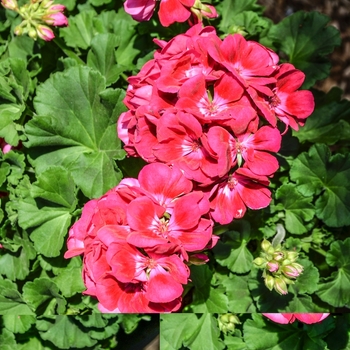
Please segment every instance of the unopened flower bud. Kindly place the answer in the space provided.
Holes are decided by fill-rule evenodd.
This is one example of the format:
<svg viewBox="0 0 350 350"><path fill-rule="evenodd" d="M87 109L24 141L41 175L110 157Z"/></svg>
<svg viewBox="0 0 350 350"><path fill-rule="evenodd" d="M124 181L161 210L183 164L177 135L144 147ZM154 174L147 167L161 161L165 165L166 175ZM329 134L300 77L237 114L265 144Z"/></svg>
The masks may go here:
<svg viewBox="0 0 350 350"><path fill-rule="evenodd" d="M283 252L279 251L275 252L274 252L273 256L274 260L278 261L278 262L284 259L285 254Z"/></svg>
<svg viewBox="0 0 350 350"><path fill-rule="evenodd" d="M267 252L270 247L271 247L271 243L268 240L264 239L261 244L261 247L263 251Z"/></svg>
<svg viewBox="0 0 350 350"><path fill-rule="evenodd" d="M40 38L46 41L48 41L52 40L55 36L53 32L49 27L42 25L38 25L37 28L37 33Z"/></svg>
<svg viewBox="0 0 350 350"><path fill-rule="evenodd" d="M266 264L266 260L264 258L260 257L259 257L255 259L254 258L253 262L256 266L261 267L262 267Z"/></svg>
<svg viewBox="0 0 350 350"><path fill-rule="evenodd" d="M285 282L282 278L276 277L274 282L274 287L275 291L281 295L285 295L288 294L287 284Z"/></svg>
<svg viewBox="0 0 350 350"><path fill-rule="evenodd" d="M18 36L23 34L23 28L19 25L15 27L14 32L15 35L19 35Z"/></svg>
<svg viewBox="0 0 350 350"><path fill-rule="evenodd" d="M36 29L32 27L31 27L28 32L28 36L35 40L36 40L37 36L38 36L37 33Z"/></svg>
<svg viewBox="0 0 350 350"><path fill-rule="evenodd" d="M191 254L189 257L189 263L195 265L201 265L206 264L209 260L208 256L203 253L194 253L196 254Z"/></svg>
<svg viewBox="0 0 350 350"><path fill-rule="evenodd" d="M18 10L18 5L16 0L1 0L1 3L4 8L15 11Z"/></svg>
<svg viewBox="0 0 350 350"><path fill-rule="evenodd" d="M230 313L226 314L223 314L219 316L218 321L219 329L226 334L228 332L233 333L235 329L235 324L240 324L240 322L237 316L233 314L228 314Z"/></svg>
<svg viewBox="0 0 350 350"><path fill-rule="evenodd" d="M274 272L278 271L279 267L279 266L278 262L274 261L269 261L271 262L268 262L266 266L267 268L270 272Z"/></svg>
<svg viewBox="0 0 350 350"><path fill-rule="evenodd" d="M289 277L290 278L297 278L300 274L298 270L291 265L286 265L281 268L281 270L285 276Z"/></svg>
<svg viewBox="0 0 350 350"><path fill-rule="evenodd" d="M274 287L275 281L275 280L273 276L269 275L266 276L264 281L266 286L271 292Z"/></svg>
<svg viewBox="0 0 350 350"><path fill-rule="evenodd" d="M59 12L54 13L48 14L42 17L42 20L46 23L50 25L59 26L66 26L68 25L68 21L66 17L63 13Z"/></svg>
<svg viewBox="0 0 350 350"><path fill-rule="evenodd" d="M294 251L288 251L287 254L287 259L288 259L293 262L297 259L298 255L299 255L298 252Z"/></svg>

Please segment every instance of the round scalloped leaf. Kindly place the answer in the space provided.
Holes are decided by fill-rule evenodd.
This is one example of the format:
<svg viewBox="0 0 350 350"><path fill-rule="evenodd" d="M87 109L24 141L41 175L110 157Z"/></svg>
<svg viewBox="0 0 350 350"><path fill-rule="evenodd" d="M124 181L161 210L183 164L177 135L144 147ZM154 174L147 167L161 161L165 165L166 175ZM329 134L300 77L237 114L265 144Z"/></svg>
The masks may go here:
<svg viewBox="0 0 350 350"><path fill-rule="evenodd" d="M332 156L328 146L321 144L316 144L311 147L308 153L302 153L293 162L290 172L291 179L297 183L297 188L304 196L319 195L315 205L316 209L316 215L319 219L323 220L325 224L331 227L338 227L350 225L350 154L345 155L339 154Z"/></svg>
<svg viewBox="0 0 350 350"><path fill-rule="evenodd" d="M120 113L126 109L122 103L124 92L120 90L113 90L115 104L105 100L101 93L105 91L105 79L100 73L89 68L80 66L72 67L66 71L54 74L44 83L38 87L34 105L38 115L28 122L26 126L26 131L28 138L26 145L30 150L33 164L39 174L52 165L62 166L70 172L75 182L88 198L99 197L111 188L117 185L122 176L114 160L123 158L125 153L121 148L121 141L117 138L116 123ZM107 98L111 99L110 92Z"/></svg>
<svg viewBox="0 0 350 350"><path fill-rule="evenodd" d="M337 307L350 306L350 253L350 238L348 238L344 241L337 241L332 243L330 249L327 253L326 260L329 265L338 267L338 271L333 273L330 277L326 279L325 283L320 283L317 294L320 298L322 300L333 306Z"/></svg>
<svg viewBox="0 0 350 350"><path fill-rule="evenodd" d="M300 11L289 16L276 25L272 26L268 34L268 40L276 44L279 49L288 55L288 62L292 63L295 67L301 70L306 74L306 78L302 88L310 88L318 80L326 78L329 74L331 64L327 57L334 49L334 47L340 45L341 41L339 32L334 26L327 26L330 19L325 15L315 12L304 12Z"/></svg>

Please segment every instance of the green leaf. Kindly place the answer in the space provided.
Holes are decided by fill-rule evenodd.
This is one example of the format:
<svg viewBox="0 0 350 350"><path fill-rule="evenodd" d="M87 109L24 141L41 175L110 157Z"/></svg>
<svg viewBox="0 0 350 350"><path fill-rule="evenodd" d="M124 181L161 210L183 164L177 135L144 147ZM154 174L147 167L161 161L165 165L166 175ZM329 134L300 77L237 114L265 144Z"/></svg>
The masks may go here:
<svg viewBox="0 0 350 350"><path fill-rule="evenodd" d="M11 39L8 46L9 56L13 58L19 58L26 61L28 57L33 55L34 43L33 39L32 39L28 36L16 36Z"/></svg>
<svg viewBox="0 0 350 350"><path fill-rule="evenodd" d="M41 350L52 350L52 347L44 346L40 338L35 335L30 335L32 336L27 335L29 336L25 339L27 341L24 343L22 342L17 344L17 349L15 350L26 350L30 349Z"/></svg>
<svg viewBox="0 0 350 350"><path fill-rule="evenodd" d="M1 329L0 338L0 345L2 350L17 350L17 345L14 334L5 328L3 328Z"/></svg>
<svg viewBox="0 0 350 350"><path fill-rule="evenodd" d="M261 5L256 4L257 0L238 0L234 1L230 0L223 0L216 6L218 13L222 14L222 18L219 27L221 31L226 32L229 27L236 24L235 17L245 11L253 11L262 14L263 8Z"/></svg>
<svg viewBox="0 0 350 350"><path fill-rule="evenodd" d="M112 0L89 0L89 1L92 5L96 7L104 5L104 4L108 4L112 2Z"/></svg>
<svg viewBox="0 0 350 350"><path fill-rule="evenodd" d="M346 225L350 225L350 155L337 154L332 157L329 149L326 145L318 144L311 147L308 153L303 153L293 162L290 173L291 179L297 183L298 189L305 197L309 196L313 194L320 195L316 202L316 215L319 219L323 220L326 225L333 227L338 227Z"/></svg>
<svg viewBox="0 0 350 350"><path fill-rule="evenodd" d="M286 295L280 295L274 290L271 291L265 286L261 271L255 268L250 271L248 283L249 289L253 298L257 305L257 310L260 312L284 312L289 302L293 299L293 294L289 293Z"/></svg>
<svg viewBox="0 0 350 350"><path fill-rule="evenodd" d="M260 350L280 350L284 349L293 350L307 349L314 350L319 350L323 348L314 346L310 341L310 339L305 332L297 328L296 324L281 325L265 318L261 315L257 314L252 314L253 320L248 319L244 324L243 328L244 330L244 339L249 349Z"/></svg>
<svg viewBox="0 0 350 350"><path fill-rule="evenodd" d="M119 115L125 108L121 101L125 92L118 90L114 90L118 103L112 104L105 100L100 95L105 89L105 80L98 72L86 67L73 67L62 73L56 73L37 89L37 95L34 102L37 113L43 116L36 116L26 124L26 132L29 139L25 146L37 148L32 149L33 163L39 173L53 165L61 165L70 171L76 184L80 187L85 195L90 198L99 197L118 184L122 175L120 171L116 166L114 159L122 159L125 153L121 148L121 143L117 136L116 129L116 122Z"/></svg>
<svg viewBox="0 0 350 350"><path fill-rule="evenodd" d="M120 327L119 325L119 321L111 320L104 328L100 329L93 329L89 331L89 336L94 339L101 340L106 339L117 334Z"/></svg>
<svg viewBox="0 0 350 350"><path fill-rule="evenodd" d="M271 20L263 17L257 13L255 12L249 11L245 11L235 15L234 20L232 23L236 26L242 27L244 31L248 33L249 37L258 35L262 32L265 31L264 32L268 30L272 24Z"/></svg>
<svg viewBox="0 0 350 350"><path fill-rule="evenodd" d="M7 315L4 315L2 318L4 326L10 331L14 333L20 333L22 334L26 332L31 328L32 324L35 324L36 320L35 316L29 315L18 315L11 314Z"/></svg>
<svg viewBox="0 0 350 350"><path fill-rule="evenodd" d="M61 273L53 279L54 281L62 292L63 296L67 297L71 297L77 293L80 293L86 289L81 276L82 267L72 267L63 269Z"/></svg>
<svg viewBox="0 0 350 350"><path fill-rule="evenodd" d="M198 317L194 314L180 314L162 315L160 321L160 332L161 336L160 341L160 348L163 350L169 350L180 349L182 344L192 350L196 350L207 349L210 343L210 349L215 350L219 350L224 349L225 346L219 338L220 332L218 328L217 321L211 314L206 313Z"/></svg>
<svg viewBox="0 0 350 350"><path fill-rule="evenodd" d="M33 260L36 256L36 252L32 244L29 240L27 233L23 231L23 238L17 233L15 234L12 242L7 243L18 247L15 252L7 249L6 251L0 253L0 274L4 275L8 278L12 280L24 280L28 275L30 271L30 260ZM6 247L6 244L3 246Z"/></svg>
<svg viewBox="0 0 350 350"><path fill-rule="evenodd" d="M58 310L56 310L60 313L65 312L65 301L63 297L59 294L59 290L56 284L52 280L48 278L43 277L41 278L37 278L32 282L26 282L23 288L23 299L37 311L37 313L47 314L51 314L57 304Z"/></svg>
<svg viewBox="0 0 350 350"><path fill-rule="evenodd" d="M286 312L297 313L302 313L317 312L328 311L326 310L320 309L314 302L310 296L306 295L302 295L298 296L295 296L288 305Z"/></svg>
<svg viewBox="0 0 350 350"><path fill-rule="evenodd" d="M115 49L119 44L119 38L118 36L108 33L106 34L99 34L94 37L91 42L91 49L88 53L87 60L87 65L100 72L106 79L106 84L107 86L117 81L121 72L125 69L120 67L116 64L115 53Z"/></svg>
<svg viewBox="0 0 350 350"><path fill-rule="evenodd" d="M250 271L252 266L253 257L249 250L247 249L247 245L249 241L249 237L245 237L241 235L241 233L233 231L229 231L225 233L224 238L223 237L224 242L220 241L218 243L213 250L217 261L221 266L226 266L233 272L242 274Z"/></svg>
<svg viewBox="0 0 350 350"><path fill-rule="evenodd" d="M75 16L69 16L69 23L68 27L60 29L60 34L64 38L66 45L77 48L86 49L91 46L91 41L95 34L104 32L103 28L101 28L100 22L94 10L90 10L86 11L83 11Z"/></svg>
<svg viewBox="0 0 350 350"><path fill-rule="evenodd" d="M25 107L15 104L2 104L0 107L0 137L4 138L7 143L14 146L17 146L19 142L19 137L16 125L15 120L19 119Z"/></svg>
<svg viewBox="0 0 350 350"><path fill-rule="evenodd" d="M10 314L21 315L32 315L34 314L27 304L23 300L19 292L18 292L16 284L15 284L9 280L4 280L0 279L0 315L6 315Z"/></svg>
<svg viewBox="0 0 350 350"><path fill-rule="evenodd" d="M342 307L350 304L350 258L349 254L350 248L350 238L348 238L344 241L336 241L331 244L330 249L327 253L326 260L329 265L338 267L338 271L332 273L330 277L325 279L326 283L320 283L317 294L322 300L335 307Z"/></svg>
<svg viewBox="0 0 350 350"><path fill-rule="evenodd" d="M279 203L275 206L276 210L285 210L285 225L287 230L291 233L296 234L300 234L308 232L308 228L305 227L305 223L313 219L315 213L315 209L312 203L312 197L305 197L297 191L295 185L291 184L285 184L277 189L276 194L276 198Z"/></svg>
<svg viewBox="0 0 350 350"><path fill-rule="evenodd" d="M225 346L219 337L220 333L217 322L217 320L212 314L206 313L199 318L197 325L199 329L198 333L194 335L188 340L184 342L184 345L189 347L190 349L197 350L206 349L209 343L212 350L220 350L225 348Z"/></svg>
<svg viewBox="0 0 350 350"><path fill-rule="evenodd" d="M350 101L346 100L339 101L332 99L328 100L333 94L332 89L328 94L323 96L320 100L316 100L316 108L312 115L307 118L305 125L298 130L298 132L293 131L293 135L297 137L300 142L325 143L329 145L332 145L341 140L348 140L350 137L350 126L346 119L350 117Z"/></svg>
<svg viewBox="0 0 350 350"><path fill-rule="evenodd" d="M0 168L0 186L2 186L4 182L5 182L10 171L10 165L8 163L4 162L2 162Z"/></svg>
<svg viewBox="0 0 350 350"><path fill-rule="evenodd" d="M228 300L228 309L230 312L239 313L256 312L255 307L248 288L248 280L247 276L239 276L231 274L222 281L222 285L226 288L226 293Z"/></svg>
<svg viewBox="0 0 350 350"><path fill-rule="evenodd" d="M175 350L180 349L183 343L187 343L189 339L190 339L197 335L199 331L198 324L198 317L194 314L162 314L160 317L160 349L165 350Z"/></svg>
<svg viewBox="0 0 350 350"><path fill-rule="evenodd" d="M66 316L60 315L50 319L48 318L42 319L37 321L36 325L42 339L47 340L54 344L57 348L61 349L82 348L90 347L95 345L98 341L91 338L83 327L79 327L72 316Z"/></svg>
<svg viewBox="0 0 350 350"><path fill-rule="evenodd" d="M22 200L18 200L17 206L18 214L18 223L23 229L34 228L30 237L33 241L38 252L48 257L54 257L59 255L63 245L64 238L67 233L71 220L71 214L74 210L76 206L76 200L75 196L76 192L75 186L70 175L64 168L58 167L51 167L38 176L38 181L30 186L25 180L23 184L27 183L28 193Z"/></svg>
<svg viewBox="0 0 350 350"><path fill-rule="evenodd" d="M301 70L306 74L306 78L302 88L308 89L317 81L326 78L329 74L331 64L326 56L333 51L335 46L340 45L341 41L339 31L334 27L326 25L330 19L326 16L317 12L307 12L301 11L288 16L276 25L272 26L268 34L268 39L275 43L279 49L288 55L288 62L292 63L296 68Z"/></svg>
<svg viewBox="0 0 350 350"><path fill-rule="evenodd" d="M202 265L200 266L191 266L191 279L195 287L193 294L193 301L191 305L190 305L192 312L205 313L205 312L214 313L225 313L228 309L227 305L228 301L226 296L218 290L211 286L212 273L207 265Z"/></svg>
<svg viewBox="0 0 350 350"><path fill-rule="evenodd" d="M319 281L319 273L317 268L313 264L310 260L306 259L297 259L297 263L301 264L304 268L303 273L296 279L295 284L291 285L288 289L296 295L306 293L312 294L318 289L317 285ZM311 311L313 310L308 310Z"/></svg>
<svg viewBox="0 0 350 350"><path fill-rule="evenodd" d="M135 314L123 314L122 316L122 320L121 324L125 333L128 334L132 333L137 327L142 318L141 315Z"/></svg>

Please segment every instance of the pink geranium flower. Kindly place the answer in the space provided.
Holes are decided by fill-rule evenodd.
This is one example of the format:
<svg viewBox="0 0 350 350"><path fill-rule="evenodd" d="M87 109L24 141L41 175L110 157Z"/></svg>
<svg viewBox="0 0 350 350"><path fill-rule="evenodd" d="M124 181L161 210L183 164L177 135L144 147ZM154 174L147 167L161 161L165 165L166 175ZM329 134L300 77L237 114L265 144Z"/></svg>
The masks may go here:
<svg viewBox="0 0 350 350"><path fill-rule="evenodd" d="M126 12L132 16L132 18L138 21L147 21L152 17L156 2L155 0L127 0L124 4L124 8Z"/></svg>
<svg viewBox="0 0 350 350"><path fill-rule="evenodd" d="M330 315L328 314L330 313L263 313L264 316L278 323L283 324L293 323L296 319L302 322L307 324L311 324L320 322Z"/></svg>

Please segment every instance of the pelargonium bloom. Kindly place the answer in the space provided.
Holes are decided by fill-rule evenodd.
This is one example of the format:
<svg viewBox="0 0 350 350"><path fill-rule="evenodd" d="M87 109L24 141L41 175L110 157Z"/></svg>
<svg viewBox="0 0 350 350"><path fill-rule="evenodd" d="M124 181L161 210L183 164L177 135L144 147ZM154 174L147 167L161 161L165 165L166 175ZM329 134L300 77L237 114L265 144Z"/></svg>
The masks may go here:
<svg viewBox="0 0 350 350"><path fill-rule="evenodd" d="M307 91L298 91L305 75L290 64L278 64L278 55L257 42L247 40L239 34L229 35L223 40L218 37L213 27L204 27L197 23L185 33L176 36L169 41L155 40L159 47L152 60L146 63L138 75L128 78L129 84L124 102L129 109L118 119L118 135L125 144L124 148L130 156L139 156L151 163L159 162L181 169L187 179L193 181L195 187L203 189L210 201L212 219L223 224L243 216L247 208L259 209L267 206L271 200L270 192L267 188L270 179L278 169L279 164L275 156L281 145L280 122L295 129L311 114L314 105L312 94Z"/></svg>
<svg viewBox="0 0 350 350"><path fill-rule="evenodd" d="M178 168L159 163L146 165L140 172L139 179L126 178L100 198L91 200L84 206L81 217L70 229L67 243L68 249L64 256L68 258L83 254L83 279L87 288L84 293L96 297L99 301L99 309L104 312L165 312L176 311L181 305L181 295L189 277L189 270L187 266L189 259L189 253L197 254L208 247L213 247L217 241L212 235L213 224L209 216L210 205L206 195L201 190L192 191L193 185Z"/></svg>
<svg viewBox="0 0 350 350"><path fill-rule="evenodd" d="M320 322L330 315L328 314L330 313L263 313L264 316L278 323L283 324L293 323L296 319L302 322L307 324L311 324Z"/></svg>

